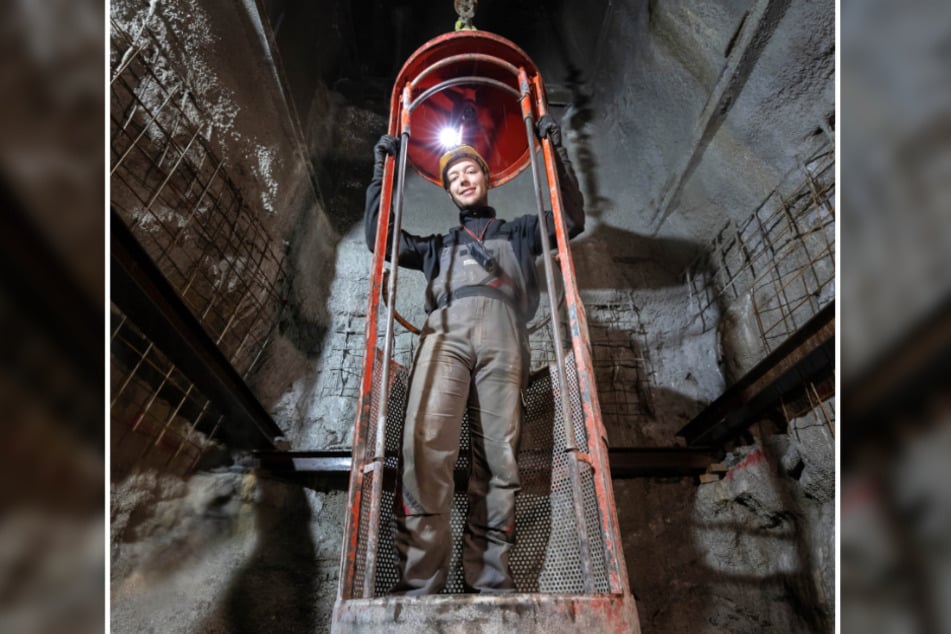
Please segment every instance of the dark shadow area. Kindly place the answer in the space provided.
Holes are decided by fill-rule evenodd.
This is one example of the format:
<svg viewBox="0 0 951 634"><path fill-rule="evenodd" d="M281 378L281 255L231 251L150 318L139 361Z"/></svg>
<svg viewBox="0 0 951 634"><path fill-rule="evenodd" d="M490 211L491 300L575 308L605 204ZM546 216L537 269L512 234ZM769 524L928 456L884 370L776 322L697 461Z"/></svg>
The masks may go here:
<svg viewBox="0 0 951 634"><path fill-rule="evenodd" d="M311 358L318 356L328 328L327 321L312 313L302 304L304 300L302 288L307 288L307 295L325 298L322 303L325 307L330 298L335 269L335 257L337 245L327 254L323 270L303 270L302 265L306 258L303 249L314 246L301 244L301 236L307 235L306 223L313 221L309 214L301 214L293 234L296 238L289 246L287 258L291 268L285 279L285 285L282 294L286 299L283 305L277 331L288 338L299 351Z"/></svg>
<svg viewBox="0 0 951 634"><path fill-rule="evenodd" d="M105 450L102 297L91 296L75 276L79 263L55 249L46 228L36 222L37 210L16 194L22 183L8 181L8 174L0 166L0 332L0 399L4 415L4 442L0 454L0 507L3 511L3 543L9 554L0 570L2 618L8 630L103 632L105 599L101 590L109 574L104 564L103 539L108 527L103 524ZM6 63L20 71L6 72L0 82L12 103L28 101L31 112L43 122L37 126L54 137L62 114L52 110L30 90L15 89L13 77L20 73L46 85L47 75L24 63L8 44ZM68 207L70 217L86 213L85 201L56 188L61 182L49 174L60 168L75 168L63 155L26 152L26 162L35 161L35 178L54 194L56 210L46 217L59 223L60 212ZM37 132L19 116L5 121L28 137ZM20 36L22 29L7 11L4 22ZM70 66L73 79L86 63L73 61ZM56 60L46 59L43 66L56 72ZM87 244L91 253L96 248L101 259L101 245ZM75 226L69 226L73 238L77 235ZM13 146L12 155L24 154Z"/></svg>
<svg viewBox="0 0 951 634"><path fill-rule="evenodd" d="M350 151L360 155L354 158L340 158L332 156L324 161L324 171L327 176L327 184L322 184L328 220L333 228L341 237L347 235L354 227L363 223L365 206L365 194L373 173L373 147L380 135L386 132L385 122L374 123L359 131L360 142L358 147Z"/></svg>
<svg viewBox="0 0 951 634"><path fill-rule="evenodd" d="M240 570L236 571L232 583L214 611L196 631L223 633L253 633L275 631L290 633L311 634L328 622L330 614L318 614L317 596L325 580L320 577L315 545L311 533L311 510L304 489L276 481L262 479L258 481L260 499L255 502L255 531L258 537L257 546Z"/></svg>
<svg viewBox="0 0 951 634"><path fill-rule="evenodd" d="M665 387L657 386L652 386L650 390L650 396L652 400L651 414L658 420L662 420L669 424L672 431L676 431L676 427L680 426L691 420L709 404L693 398L687 395Z"/></svg>
<svg viewBox="0 0 951 634"><path fill-rule="evenodd" d="M642 275L637 277L626 275L621 279L612 278L612 282L626 282L631 289L655 289L684 285L684 273L695 263L705 267L705 258L698 263L698 257L708 249L705 244L678 238L654 237L636 233L601 223L587 230L575 239L574 244L590 241L606 246L604 250L614 264L634 266L650 264L656 268L649 277ZM582 288L598 288L597 279L604 272L578 270L579 277L591 283L581 285ZM576 261L579 255L577 245L574 250ZM691 271L695 274L703 271Z"/></svg>
<svg viewBox="0 0 951 634"><path fill-rule="evenodd" d="M900 615L921 632L939 632L947 621L947 613L934 584L948 568L947 541L951 502L946 485L947 446L951 445L948 423L951 418L951 391L949 385L951 350L951 303L945 296L933 311L846 381L842 404L847 424L842 426L841 581L842 617L866 622Z"/></svg>
<svg viewBox="0 0 951 634"><path fill-rule="evenodd" d="M783 513L778 520L785 519L791 527L791 537L794 544L798 563L797 574L780 575L778 580L784 590L784 596L790 606L806 626L805 631L812 632L834 632L834 597L828 598L833 602L827 606L831 611L827 613L823 608L816 583L818 576L816 572L817 566L808 537L809 532L805 526L806 513L792 489L796 480L782 467L781 458L772 443L764 442L762 448L768 464L767 472L775 489L782 499Z"/></svg>
<svg viewBox="0 0 951 634"><path fill-rule="evenodd" d="M714 602L709 575L702 565L702 556L689 530L693 515L693 495L696 489L693 477L615 479L613 484L628 576L632 592L637 600L640 624L643 632L700 632L713 631L704 619L704 608ZM664 545L676 543L675 549Z"/></svg>
<svg viewBox="0 0 951 634"><path fill-rule="evenodd" d="M565 84L571 95L571 100L565 109L560 123L564 130L571 132L571 145L575 152L576 165L574 165L585 199L586 212L589 217L599 220L603 215L604 210L612 206L614 202L602 195L598 175L596 153L593 147L588 125L594 117L595 112L591 104L592 100L585 87L585 81L581 70L573 64L564 52L563 47L558 47L565 57L564 62L568 70L565 80Z"/></svg>
<svg viewBox="0 0 951 634"><path fill-rule="evenodd" d="M57 251L42 225L36 222L36 212L20 197L4 172L0 172L0 203L4 211L0 234L0 321L3 327L4 344L0 350L0 371L9 371L16 381L19 395L27 399L34 398L50 407L54 423L64 425L75 438L98 454L104 453L104 438L101 405L90 407L80 395L87 393L100 396L104 387L102 315L101 306L76 277L72 269L74 264ZM57 385L57 378L67 385Z"/></svg>

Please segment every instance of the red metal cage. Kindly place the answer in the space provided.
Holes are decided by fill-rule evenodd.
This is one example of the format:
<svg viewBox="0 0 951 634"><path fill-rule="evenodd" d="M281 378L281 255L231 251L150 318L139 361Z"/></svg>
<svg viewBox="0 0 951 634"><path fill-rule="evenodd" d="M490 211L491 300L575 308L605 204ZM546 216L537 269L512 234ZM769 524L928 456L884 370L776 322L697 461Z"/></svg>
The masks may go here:
<svg viewBox="0 0 951 634"><path fill-rule="evenodd" d="M409 123L412 132L407 158L418 173L431 182L439 185L438 160L446 148L440 137L446 129L459 133L455 140L475 147L490 165L491 186L498 186L514 178L529 165L529 156L522 115L518 100L511 97L519 93L518 70L523 68L528 78L538 75L535 66L523 51L505 38L483 31L459 31L434 38L415 51L404 64L394 86L408 86L411 92ZM400 112L402 92L394 89L390 113ZM397 137L400 133L398 120L391 118L389 133Z"/></svg>
<svg viewBox="0 0 951 634"><path fill-rule="evenodd" d="M524 51L502 37L481 31L461 31L434 38L412 54L400 71L392 92L389 133L402 139L399 158L387 157L370 279L361 393L354 433L349 505L333 631L370 631L416 632L477 619L492 631L569 631L640 632L636 606L628 585L583 306L579 295L565 226L552 140L535 138L535 123L548 109L542 77ZM520 467L528 476L521 498L528 519L522 553L513 553L520 592L506 596L452 594L410 599L388 595L395 568L392 540L387 531L394 498L407 371L391 360L398 268L392 267L387 281L385 261L388 233L399 234L407 163L426 179L439 185L438 160L446 148L439 135L445 127L457 132L451 144L462 142L476 147L489 163L491 186L503 184L531 166L539 218L543 219L543 176L555 223L556 245L550 245L547 231L540 232L552 323L559 324L551 246L556 246L571 340L563 342L560 327L551 328L557 360L525 390L526 413ZM383 349L378 348L383 286L391 300L385 310ZM398 239L389 260L397 262Z"/></svg>

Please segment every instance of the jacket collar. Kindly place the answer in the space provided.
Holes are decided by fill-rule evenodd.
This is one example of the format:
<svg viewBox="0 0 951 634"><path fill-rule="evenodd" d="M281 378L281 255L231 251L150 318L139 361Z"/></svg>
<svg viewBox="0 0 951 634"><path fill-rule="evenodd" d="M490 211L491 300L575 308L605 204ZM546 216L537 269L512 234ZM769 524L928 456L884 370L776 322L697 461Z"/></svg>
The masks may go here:
<svg viewBox="0 0 951 634"><path fill-rule="evenodd" d="M489 206L481 206L479 207L475 207L465 208L461 210L459 216L461 224L465 224L467 220L482 218L496 218L496 213L494 208Z"/></svg>

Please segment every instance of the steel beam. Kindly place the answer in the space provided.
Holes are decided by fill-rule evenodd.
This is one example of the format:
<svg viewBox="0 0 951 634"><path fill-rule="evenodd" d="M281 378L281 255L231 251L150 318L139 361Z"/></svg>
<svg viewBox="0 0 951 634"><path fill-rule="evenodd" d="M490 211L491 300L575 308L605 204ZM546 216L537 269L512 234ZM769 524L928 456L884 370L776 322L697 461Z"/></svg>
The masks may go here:
<svg viewBox="0 0 951 634"><path fill-rule="evenodd" d="M916 327L872 361L863 372L847 381L843 390L842 405L843 421L849 421L842 429L842 459L847 462L857 450L868 442L888 442L899 420L928 419L935 404L935 396L946 392L951 384L951 300L949 297Z"/></svg>
<svg viewBox="0 0 951 634"><path fill-rule="evenodd" d="M728 47L729 52L720 75L701 113L691 138L690 149L681 158L661 191L661 200L651 221L653 228L652 235L656 235L676 206L684 186L700 162L707 147L726 118L732 106L736 102L754 67L789 5L791 0L757 0L749 12L745 15Z"/></svg>
<svg viewBox="0 0 951 634"><path fill-rule="evenodd" d="M752 369L677 433L678 437L683 437L688 447L715 446L733 437L744 430L766 411L798 393L806 383L818 380L832 373L835 366L834 340L835 336L835 302L830 302L799 330Z"/></svg>
<svg viewBox="0 0 951 634"><path fill-rule="evenodd" d="M61 415L61 420L75 423L80 434L102 454L105 439L101 404L91 409L80 407L69 391L76 389L99 395L104 387L102 311L95 298L89 295L96 290L82 287L70 267L33 220L31 212L10 183L0 175L0 208L4 212L0 224L0 323L4 328L0 351L0 371L8 371L20 388ZM34 338L49 346L42 355L25 365L16 361L37 348ZM69 377L61 379L54 376L31 377L30 372L40 368L45 372L51 367L64 368ZM56 382L56 388L51 391L50 382Z"/></svg>
<svg viewBox="0 0 951 634"><path fill-rule="evenodd" d="M713 450L678 447L629 447L609 449L608 453L612 479L620 479L642 477L686 476L702 474L710 465L718 461L720 456ZM351 451L258 451L254 453L254 466L278 475L307 474L326 476L346 476L350 471L352 463ZM456 476L457 484L465 486L468 474L460 473ZM341 479L341 485L347 483Z"/></svg>
<svg viewBox="0 0 951 634"><path fill-rule="evenodd" d="M284 433L271 418L235 369L207 333L129 230L122 219L113 210L111 218L111 299L159 349L167 356L226 417L227 422L217 434L235 447L255 449L273 448L275 439Z"/></svg>

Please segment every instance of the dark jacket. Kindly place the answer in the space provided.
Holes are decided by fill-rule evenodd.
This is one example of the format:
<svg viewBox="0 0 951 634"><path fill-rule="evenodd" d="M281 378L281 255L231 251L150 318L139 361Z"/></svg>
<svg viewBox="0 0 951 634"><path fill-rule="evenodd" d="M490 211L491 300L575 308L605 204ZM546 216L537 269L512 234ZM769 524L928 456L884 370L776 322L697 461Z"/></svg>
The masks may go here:
<svg viewBox="0 0 951 634"><path fill-rule="evenodd" d="M511 221L499 220L491 222L497 216L493 207L464 208L460 212L460 225L441 235L418 236L401 229L399 249L399 266L422 271L430 283L439 273L441 250L474 242L473 238L463 230L463 226L480 236L490 221L483 240L504 239L511 243L524 278L527 309L524 319L529 320L537 309L539 292L535 271L535 258L543 252L537 214L522 215ZM583 232L585 219L583 197L566 151L563 147L556 147L556 163L561 189L564 215L569 239ZM367 189L364 221L367 246L372 251L375 245L382 187L383 163L376 163L373 177ZM544 214L551 247L556 247L553 213L549 210ZM390 257L392 234L391 230L386 253L387 262ZM435 307L427 301L426 312L431 312ZM391 228L393 217L391 213L390 220Z"/></svg>

